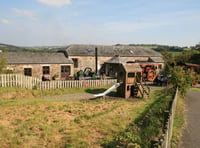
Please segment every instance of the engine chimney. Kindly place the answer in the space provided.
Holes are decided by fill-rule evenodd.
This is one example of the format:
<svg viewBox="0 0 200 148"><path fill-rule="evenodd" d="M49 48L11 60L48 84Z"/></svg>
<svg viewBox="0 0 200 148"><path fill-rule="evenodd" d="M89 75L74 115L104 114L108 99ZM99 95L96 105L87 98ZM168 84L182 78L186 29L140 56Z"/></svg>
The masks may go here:
<svg viewBox="0 0 200 148"><path fill-rule="evenodd" d="M98 50L96 46L95 51L95 69L97 71L95 71L97 75L98 71Z"/></svg>

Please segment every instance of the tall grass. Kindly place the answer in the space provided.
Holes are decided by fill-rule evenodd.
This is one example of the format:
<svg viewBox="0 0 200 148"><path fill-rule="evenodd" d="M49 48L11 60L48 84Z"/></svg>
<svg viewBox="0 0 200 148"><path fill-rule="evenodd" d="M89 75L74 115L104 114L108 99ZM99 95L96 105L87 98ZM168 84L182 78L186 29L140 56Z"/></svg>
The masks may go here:
<svg viewBox="0 0 200 148"><path fill-rule="evenodd" d="M138 117L129 124L126 128L126 129L116 136L113 142L105 144L104 147L115 147L119 146L126 147L132 146L133 147L143 147L141 148L150 147L151 145L151 140L152 140L162 134L162 130L164 121L163 115L164 117L164 112L169 109L170 103L172 100L172 96L168 94L169 95L166 95L165 90L160 91L157 90L154 94L150 99L151 101L146 105L145 109L141 111Z"/></svg>
<svg viewBox="0 0 200 148"><path fill-rule="evenodd" d="M178 147L178 145L180 141L181 134L181 130L183 126L184 122L184 101L183 96L179 95L178 98L177 102L177 106L175 115L173 128L172 139L171 147L174 148Z"/></svg>
<svg viewBox="0 0 200 148"><path fill-rule="evenodd" d="M29 147L30 145L33 147L102 147L130 146L132 145L140 147L148 147L151 139L156 135L159 134L162 129L162 121L163 111L167 108L170 101L170 96L165 96L164 90L156 90L150 98L146 100L134 100L130 101L126 100L108 100L101 98L96 100L86 101L70 101L54 99L56 100L44 100L35 98L27 100L23 98L14 101L10 100L0 101L0 145L3 147ZM55 92L51 94L58 94Z"/></svg>

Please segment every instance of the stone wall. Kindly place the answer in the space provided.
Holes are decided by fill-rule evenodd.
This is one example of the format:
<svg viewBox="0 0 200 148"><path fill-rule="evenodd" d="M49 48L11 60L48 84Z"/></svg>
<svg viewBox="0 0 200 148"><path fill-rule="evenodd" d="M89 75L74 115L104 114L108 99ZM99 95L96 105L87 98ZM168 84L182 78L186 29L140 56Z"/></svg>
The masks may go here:
<svg viewBox="0 0 200 148"><path fill-rule="evenodd" d="M91 69L95 71L95 56L70 56L71 60L72 58L77 59L78 59L78 66L76 69L74 66L74 69L75 73L80 70L83 70L87 67L93 68ZM104 62L109 60L110 59L112 58L110 57L98 57L98 67L100 68L103 63L104 65Z"/></svg>
<svg viewBox="0 0 200 148"><path fill-rule="evenodd" d="M50 74L44 76L50 79L51 80L53 76L58 75L58 79L62 78L61 77L61 66L70 66L71 69L70 76L73 76L74 74L74 69L73 64L8 64L7 67L7 69L11 70L15 73L22 74L24 74L24 68L32 68L32 77L35 77L41 79L43 75L43 66L49 66L50 68Z"/></svg>
<svg viewBox="0 0 200 148"><path fill-rule="evenodd" d="M76 74L79 70L83 70L87 67L93 68L92 69L94 72L95 70L95 56L72 56L68 57L71 58L78 59L78 67L76 68L74 68L74 73ZM132 62L139 61L148 61L149 57L120 57L126 61L134 61ZM113 57L98 57L98 64L99 70L100 68L104 63L105 62L106 62L112 58ZM162 65L162 70L164 67L164 63L155 63L158 64ZM160 69L159 70L160 72Z"/></svg>
<svg viewBox="0 0 200 148"><path fill-rule="evenodd" d="M84 70L87 66L88 67L92 68L92 70L95 70L95 56L70 56L71 59L78 59L78 66L79 67L75 68L74 67L75 73L80 70ZM127 61L134 61L138 60L142 61L146 61L150 58L146 57L121 57L121 58L126 60ZM98 67L100 68L104 63L105 62L106 62L112 58L113 57L98 57Z"/></svg>

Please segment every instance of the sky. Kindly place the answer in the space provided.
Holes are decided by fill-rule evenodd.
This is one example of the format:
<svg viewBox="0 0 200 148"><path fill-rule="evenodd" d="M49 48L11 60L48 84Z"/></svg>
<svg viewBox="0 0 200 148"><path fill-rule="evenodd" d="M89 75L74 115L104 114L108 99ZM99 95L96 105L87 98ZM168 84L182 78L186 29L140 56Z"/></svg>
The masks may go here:
<svg viewBox="0 0 200 148"><path fill-rule="evenodd" d="M97 44L102 45L125 44L156 44L176 46L193 46L200 42L200 0L0 0L0 43L10 44L20 46L60 46L72 44Z"/></svg>

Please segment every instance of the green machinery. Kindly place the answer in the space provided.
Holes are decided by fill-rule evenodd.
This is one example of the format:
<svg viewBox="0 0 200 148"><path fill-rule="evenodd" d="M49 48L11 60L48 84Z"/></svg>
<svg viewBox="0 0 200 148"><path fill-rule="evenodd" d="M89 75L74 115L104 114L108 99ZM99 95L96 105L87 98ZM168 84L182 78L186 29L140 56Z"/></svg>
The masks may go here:
<svg viewBox="0 0 200 148"><path fill-rule="evenodd" d="M78 80L91 79L96 79L97 78L97 74L93 71L92 72L92 68L88 67L86 67L83 72L83 70L78 71L77 74L77 78Z"/></svg>

